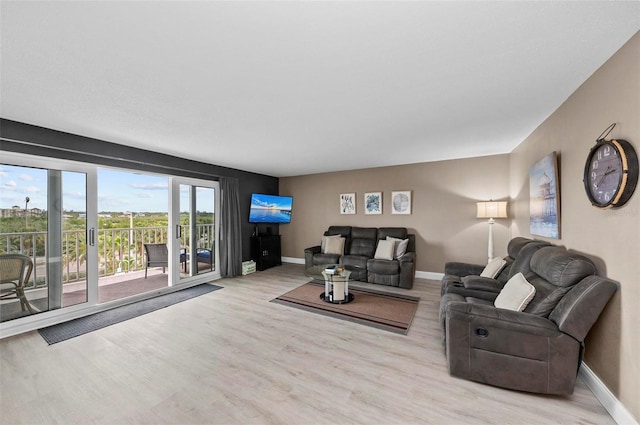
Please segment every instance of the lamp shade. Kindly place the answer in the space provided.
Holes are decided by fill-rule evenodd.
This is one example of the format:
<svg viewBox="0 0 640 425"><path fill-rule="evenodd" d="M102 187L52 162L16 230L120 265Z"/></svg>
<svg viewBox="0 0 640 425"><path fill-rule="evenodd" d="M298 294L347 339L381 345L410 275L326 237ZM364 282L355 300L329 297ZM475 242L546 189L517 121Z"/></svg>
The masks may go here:
<svg viewBox="0 0 640 425"><path fill-rule="evenodd" d="M508 217L507 212L507 202L503 201L488 201L484 202L477 202L477 218L504 218Z"/></svg>

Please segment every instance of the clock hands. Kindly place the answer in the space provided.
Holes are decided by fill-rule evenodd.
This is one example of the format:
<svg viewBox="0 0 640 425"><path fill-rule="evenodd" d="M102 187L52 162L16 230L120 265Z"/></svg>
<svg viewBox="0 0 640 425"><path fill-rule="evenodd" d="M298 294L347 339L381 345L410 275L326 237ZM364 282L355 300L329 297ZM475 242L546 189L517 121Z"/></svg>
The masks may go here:
<svg viewBox="0 0 640 425"><path fill-rule="evenodd" d="M595 186L596 189L602 184L606 176L616 171L616 168L613 168L610 166L609 165Z"/></svg>

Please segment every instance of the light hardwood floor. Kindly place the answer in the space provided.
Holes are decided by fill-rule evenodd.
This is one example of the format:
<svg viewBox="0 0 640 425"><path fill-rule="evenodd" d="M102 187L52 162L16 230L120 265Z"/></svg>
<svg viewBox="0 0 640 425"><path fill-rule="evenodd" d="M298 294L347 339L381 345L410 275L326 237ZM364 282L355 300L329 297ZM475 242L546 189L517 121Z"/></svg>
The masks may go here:
<svg viewBox="0 0 640 425"><path fill-rule="evenodd" d="M438 322L439 282L417 279L412 291L368 286L421 297L416 316L406 337L268 302L273 298L307 281L301 266L288 264L244 277L216 281L225 288L49 347L36 331L0 340L0 424L94 424L526 424L615 424L612 419L580 380L572 397L543 396L510 391L453 378L448 375Z"/></svg>

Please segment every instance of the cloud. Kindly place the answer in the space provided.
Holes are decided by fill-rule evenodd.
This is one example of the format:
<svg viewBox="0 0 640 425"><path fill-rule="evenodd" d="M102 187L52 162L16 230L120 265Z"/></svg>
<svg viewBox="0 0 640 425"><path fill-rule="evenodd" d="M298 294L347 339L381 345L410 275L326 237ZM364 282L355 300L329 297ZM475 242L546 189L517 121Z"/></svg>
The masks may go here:
<svg viewBox="0 0 640 425"><path fill-rule="evenodd" d="M153 198L153 197L152 193L148 192L142 192L137 196L140 198L149 198L147 199Z"/></svg>
<svg viewBox="0 0 640 425"><path fill-rule="evenodd" d="M130 183L129 186L136 189L147 190L167 190L168 188L168 184L166 183L154 183L150 184Z"/></svg>
<svg viewBox="0 0 640 425"><path fill-rule="evenodd" d="M19 175L19 178L24 181L32 181L34 180L33 176L25 173L23 173Z"/></svg>
<svg viewBox="0 0 640 425"><path fill-rule="evenodd" d="M10 180L3 185L4 188L10 190L14 190L17 188L17 184L14 180Z"/></svg>
<svg viewBox="0 0 640 425"><path fill-rule="evenodd" d="M86 195L84 193L75 191L77 192L66 192L64 193L64 197L66 197L74 199L78 199L82 200L86 199Z"/></svg>

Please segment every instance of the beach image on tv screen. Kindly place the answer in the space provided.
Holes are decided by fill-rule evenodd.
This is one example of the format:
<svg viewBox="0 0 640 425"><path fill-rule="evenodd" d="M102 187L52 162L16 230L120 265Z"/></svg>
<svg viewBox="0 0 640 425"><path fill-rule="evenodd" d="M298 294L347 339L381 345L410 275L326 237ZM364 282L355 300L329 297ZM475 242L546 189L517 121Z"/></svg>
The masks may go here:
<svg viewBox="0 0 640 425"><path fill-rule="evenodd" d="M292 197L287 197L271 195L253 194L252 196L249 221L253 223L289 223L291 219L292 201Z"/></svg>

